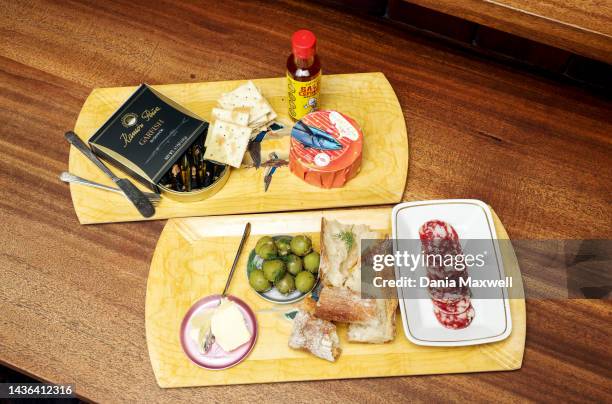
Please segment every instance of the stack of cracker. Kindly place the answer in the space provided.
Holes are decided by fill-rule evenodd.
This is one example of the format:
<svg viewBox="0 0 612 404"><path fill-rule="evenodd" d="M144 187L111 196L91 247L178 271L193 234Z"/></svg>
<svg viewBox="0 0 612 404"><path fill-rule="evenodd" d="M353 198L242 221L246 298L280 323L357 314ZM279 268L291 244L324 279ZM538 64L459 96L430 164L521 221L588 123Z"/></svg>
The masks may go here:
<svg viewBox="0 0 612 404"><path fill-rule="evenodd" d="M260 132L268 127L277 115L255 85L250 81L230 92L223 94L218 101L218 107L213 108L212 115L214 122L206 137L204 159L226 164L238 168L242 161L250 139L254 137Z"/></svg>

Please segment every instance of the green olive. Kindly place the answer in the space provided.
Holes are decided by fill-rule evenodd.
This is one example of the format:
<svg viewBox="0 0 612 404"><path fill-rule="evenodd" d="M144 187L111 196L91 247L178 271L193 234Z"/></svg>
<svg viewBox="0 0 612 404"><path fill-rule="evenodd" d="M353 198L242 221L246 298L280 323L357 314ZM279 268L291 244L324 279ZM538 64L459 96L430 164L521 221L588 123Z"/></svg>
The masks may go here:
<svg viewBox="0 0 612 404"><path fill-rule="evenodd" d="M281 293L286 295L292 292L296 289L294 277L290 274L289 273L285 273L285 275L278 281L275 284L276 289Z"/></svg>
<svg viewBox="0 0 612 404"><path fill-rule="evenodd" d="M268 260L264 261L262 268L266 279L269 281L274 282L278 279L282 278L285 273L285 265L283 261L278 259Z"/></svg>
<svg viewBox="0 0 612 404"><path fill-rule="evenodd" d="M265 292L271 288L271 284L266 278L262 270L255 270L250 273L249 279L249 283L253 289L259 292Z"/></svg>
<svg viewBox="0 0 612 404"><path fill-rule="evenodd" d="M277 254L277 249L275 244L273 241L269 241L261 244L255 250L257 254L258 255L264 259L270 259L276 256Z"/></svg>
<svg viewBox="0 0 612 404"><path fill-rule="evenodd" d="M295 278L295 283L296 287L300 292L305 293L309 292L314 286L315 282L315 276L311 273L307 271L302 271L297 274Z"/></svg>
<svg viewBox="0 0 612 404"><path fill-rule="evenodd" d="M257 241L255 249L257 250L261 245L273 242L273 238L269 236L265 236L263 237L262 237Z"/></svg>
<svg viewBox="0 0 612 404"><path fill-rule="evenodd" d="M299 235L294 237L291 241L290 245L291 247L291 251L295 254L299 256L304 256L310 252L312 248L312 243L309 237L303 235Z"/></svg>
<svg viewBox="0 0 612 404"><path fill-rule="evenodd" d="M286 237L283 237L276 240L275 243L278 253L279 256L285 256L289 254L290 250L290 238Z"/></svg>
<svg viewBox="0 0 612 404"><path fill-rule="evenodd" d="M294 254L287 255L286 264L288 272L295 276L296 275L301 271L302 271L303 267L302 259Z"/></svg>
<svg viewBox="0 0 612 404"><path fill-rule="evenodd" d="M320 254L314 251L307 255L303 258L304 268L315 275L318 272L320 263Z"/></svg>

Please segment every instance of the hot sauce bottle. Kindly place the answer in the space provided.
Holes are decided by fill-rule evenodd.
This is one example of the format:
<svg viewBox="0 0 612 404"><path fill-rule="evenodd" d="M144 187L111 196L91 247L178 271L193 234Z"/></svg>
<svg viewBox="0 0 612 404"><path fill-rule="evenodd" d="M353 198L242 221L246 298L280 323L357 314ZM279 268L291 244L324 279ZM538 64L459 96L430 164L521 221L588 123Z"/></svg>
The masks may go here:
<svg viewBox="0 0 612 404"><path fill-rule="evenodd" d="M298 120L309 113L318 110L320 88L321 68L320 61L316 53L316 37L311 31L305 30L298 30L292 36L292 54L288 57L287 64L289 114L294 120Z"/></svg>

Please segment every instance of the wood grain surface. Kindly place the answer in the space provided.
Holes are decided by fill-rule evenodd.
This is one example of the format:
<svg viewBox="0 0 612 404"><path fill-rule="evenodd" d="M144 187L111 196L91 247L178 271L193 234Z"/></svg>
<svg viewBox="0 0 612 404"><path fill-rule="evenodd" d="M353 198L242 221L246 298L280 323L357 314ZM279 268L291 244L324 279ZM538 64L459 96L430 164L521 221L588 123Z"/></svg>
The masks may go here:
<svg viewBox="0 0 612 404"><path fill-rule="evenodd" d="M415 0L404 0L406 1L510 33L605 62L612 63L612 0L586 1L580 0Z"/></svg>
<svg viewBox="0 0 612 404"><path fill-rule="evenodd" d="M71 194L76 214L82 224L151 220L178 217L298 210L397 203L401 200L408 172L408 142L404 117L393 89L382 73L360 73L362 74L327 75L322 78L321 107L341 111L357 121L365 134L360 174L342 187L326 190L307 184L289 171L288 167L278 169L268 190L264 191L264 169L232 169L228 180L216 194L204 200L187 203L174 201L163 197L153 217L145 218L121 195L110 195L105 191L71 183ZM243 83L239 81L175 84L154 86L161 93L211 122L211 111L220 97ZM136 89L131 87L95 89L88 97L77 120L74 131L86 142ZM291 126L287 108L287 80L283 77L253 80L278 115L277 120ZM69 169L72 174L112 186L112 181L75 148L70 148ZM265 140L261 143L262 155L267 156L264 150L276 150L283 160L289 156L289 136L279 139ZM121 178L127 176L111 167Z"/></svg>
<svg viewBox="0 0 612 404"><path fill-rule="evenodd" d="M67 168L68 148L62 134L73 126L84 101L93 88L134 85L143 81L156 84L272 77L282 74L292 31L305 26L317 32L325 73L382 71L397 92L410 138L410 173L403 199L478 198L492 205L512 238L612 238L612 102L583 90L482 59L378 21L306 3L218 2L177 4L137 1L73 2L4 1L0 3L0 143L3 153L0 163L0 226L2 259L0 263L0 361L40 379L75 383L79 396L98 401L269 401L280 398L290 401L357 401L380 402L407 401L610 401L610 302L587 300L527 300L527 345L521 371L445 376L429 376L161 390L156 384L145 344L144 307L147 274L156 242L166 221L80 226L71 205L68 187L57 180L57 174Z"/></svg>
<svg viewBox="0 0 612 404"><path fill-rule="evenodd" d="M288 343L293 324L283 318L283 314L300 304L280 305L268 302L257 295L249 285L246 270L249 253L255 246L259 238L267 235L284 234L291 235L306 234L312 239L314 251L320 251L321 218L358 225L362 224L388 235L392 234L391 224L392 208L384 208L372 208L189 218L169 220L163 231L156 248L148 278L145 309L146 338L152 365L158 384L162 387L202 386L275 382L434 374L463 373L520 369L522 363L526 333L525 300L517 298L510 301L512 331L509 337L496 343L459 347L436 347L415 345L406 339L399 310L396 311L396 335L393 341L383 344L369 344L349 343L346 334L346 326L340 325L338 331L342 353L335 363L327 362L306 352L289 348ZM219 293L225 283L228 264L232 261L247 221L251 224L251 232L230 287L229 293L244 300L254 311L258 322L258 338L254 348L245 361L238 366L221 371L212 372L198 367L185 355L179 339L181 323L185 314L195 302L205 296ZM521 276L516 256L507 242L500 245L505 275L513 277L516 295L523 296ZM498 239L508 239L508 235L498 217L492 212Z"/></svg>

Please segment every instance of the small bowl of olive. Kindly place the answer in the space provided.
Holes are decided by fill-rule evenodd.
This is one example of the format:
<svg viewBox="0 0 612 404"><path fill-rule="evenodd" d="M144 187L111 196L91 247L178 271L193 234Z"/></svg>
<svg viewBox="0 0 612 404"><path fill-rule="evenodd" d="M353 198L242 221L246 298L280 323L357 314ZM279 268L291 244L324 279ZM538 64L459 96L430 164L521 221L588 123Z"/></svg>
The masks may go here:
<svg viewBox="0 0 612 404"><path fill-rule="evenodd" d="M306 235L290 236L286 235L262 236L249 255L247 265L247 275L250 286L264 299L274 303L285 304L297 302L302 299L313 290L319 279L320 254L312 249L312 240Z"/></svg>

